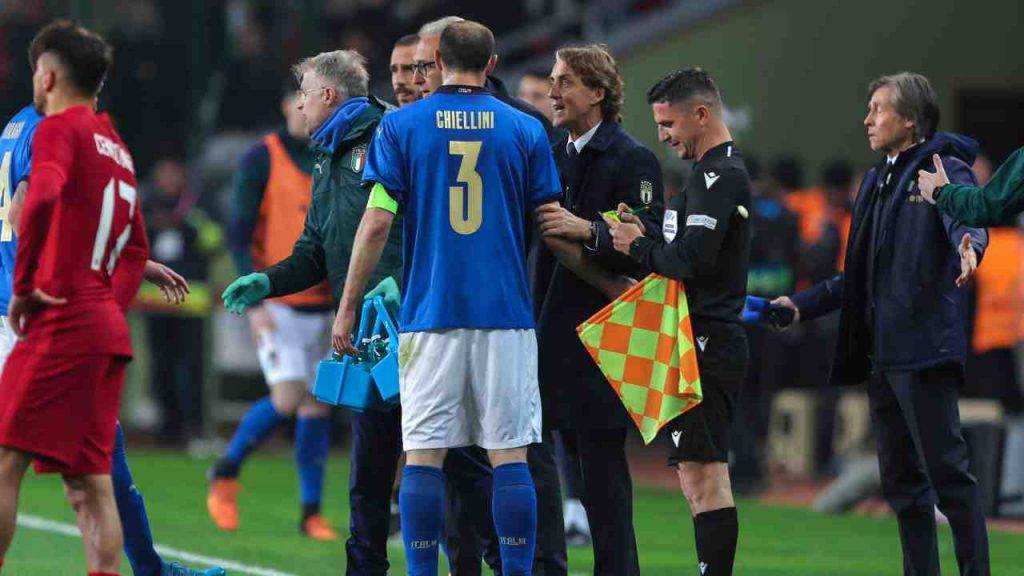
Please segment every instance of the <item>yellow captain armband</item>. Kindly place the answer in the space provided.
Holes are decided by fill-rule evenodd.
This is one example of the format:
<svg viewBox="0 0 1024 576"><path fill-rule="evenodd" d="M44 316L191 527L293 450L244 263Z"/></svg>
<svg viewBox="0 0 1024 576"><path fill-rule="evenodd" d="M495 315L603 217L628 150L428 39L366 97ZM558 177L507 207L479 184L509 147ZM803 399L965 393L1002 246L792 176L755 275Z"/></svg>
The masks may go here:
<svg viewBox="0 0 1024 576"><path fill-rule="evenodd" d="M367 209L373 208L377 208L385 210L393 214L397 214L398 206L397 202L380 183L374 183L370 193L367 205Z"/></svg>

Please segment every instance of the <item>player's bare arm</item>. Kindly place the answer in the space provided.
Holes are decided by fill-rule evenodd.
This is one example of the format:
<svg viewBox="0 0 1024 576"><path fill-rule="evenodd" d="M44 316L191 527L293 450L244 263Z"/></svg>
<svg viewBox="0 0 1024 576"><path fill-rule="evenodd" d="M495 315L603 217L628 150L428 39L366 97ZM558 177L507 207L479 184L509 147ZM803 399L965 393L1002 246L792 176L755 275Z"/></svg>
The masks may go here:
<svg viewBox="0 0 1024 576"><path fill-rule="evenodd" d="M332 343L335 351L342 353L356 353L350 334L354 325L357 312L361 307L367 283L380 258L388 238L395 215L390 211L379 208L368 208L364 214L356 234L352 255L338 312L332 328Z"/></svg>
<svg viewBox="0 0 1024 576"><path fill-rule="evenodd" d="M633 279L628 277L613 274L602 268L592 261L584 258L582 244L568 240L556 235L546 234L543 237L545 243L561 264L565 266L571 271L610 299L616 298L637 282ZM542 213L553 213L553 208L560 208L557 202L551 202L537 208L538 217Z"/></svg>
<svg viewBox="0 0 1024 576"><path fill-rule="evenodd" d="M21 213L24 203L25 196L28 189L28 180L22 180L18 185L15 193L12 199L10 208L8 214L8 219L14 230L18 229Z"/></svg>

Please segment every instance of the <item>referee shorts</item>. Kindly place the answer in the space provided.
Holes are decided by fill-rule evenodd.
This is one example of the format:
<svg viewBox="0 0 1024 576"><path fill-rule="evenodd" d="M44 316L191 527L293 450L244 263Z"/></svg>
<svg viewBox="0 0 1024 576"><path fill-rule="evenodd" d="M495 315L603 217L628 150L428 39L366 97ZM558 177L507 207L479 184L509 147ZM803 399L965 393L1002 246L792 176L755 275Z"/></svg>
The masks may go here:
<svg viewBox="0 0 1024 576"><path fill-rule="evenodd" d="M674 468L679 462L728 462L731 430L734 411L734 400L739 393L746 374L749 354L745 332L740 324L703 322L694 324L693 329L697 347L697 356L703 395L703 400L698 406L668 423L662 431L668 449L667 464Z"/></svg>

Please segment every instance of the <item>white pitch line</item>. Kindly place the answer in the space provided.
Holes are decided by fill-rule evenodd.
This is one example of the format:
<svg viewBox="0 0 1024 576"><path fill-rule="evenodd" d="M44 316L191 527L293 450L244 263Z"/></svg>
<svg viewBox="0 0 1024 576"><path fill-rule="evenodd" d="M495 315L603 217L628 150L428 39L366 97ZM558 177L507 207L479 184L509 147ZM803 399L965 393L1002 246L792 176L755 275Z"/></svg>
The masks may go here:
<svg viewBox="0 0 1024 576"><path fill-rule="evenodd" d="M231 573L248 574L254 576L297 576L297 575L272 569L242 564L230 560L200 555L156 544L155 549L162 557L178 559L191 563L213 566L220 566ZM77 526L32 515L19 514L17 518L17 524L26 528L68 536L80 538L81 534Z"/></svg>

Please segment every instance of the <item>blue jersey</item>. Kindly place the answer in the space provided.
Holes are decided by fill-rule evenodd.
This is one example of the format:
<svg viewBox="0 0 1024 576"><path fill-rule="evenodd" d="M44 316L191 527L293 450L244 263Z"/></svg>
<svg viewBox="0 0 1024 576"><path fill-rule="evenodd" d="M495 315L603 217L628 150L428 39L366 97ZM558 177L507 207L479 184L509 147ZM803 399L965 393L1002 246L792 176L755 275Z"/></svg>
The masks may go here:
<svg viewBox="0 0 1024 576"><path fill-rule="evenodd" d="M15 257L17 249L16 240L13 227L8 219L8 212L18 184L28 178L31 162L31 143L36 127L43 118L31 104L20 110L7 124L0 135L0 316L6 315L10 297L12 293Z"/></svg>
<svg viewBox="0 0 1024 576"><path fill-rule="evenodd" d="M450 329L531 329L534 325L526 268L526 228L530 212L539 204L559 198L562 189L546 133L539 121L499 101L483 88L446 85L431 96L385 116L369 148L362 181L381 183L399 204L404 226L404 286L400 320L402 332Z"/></svg>

